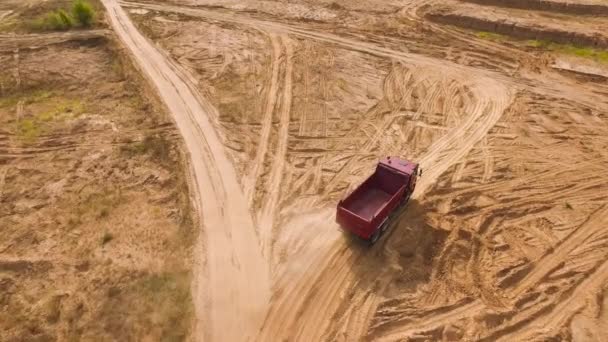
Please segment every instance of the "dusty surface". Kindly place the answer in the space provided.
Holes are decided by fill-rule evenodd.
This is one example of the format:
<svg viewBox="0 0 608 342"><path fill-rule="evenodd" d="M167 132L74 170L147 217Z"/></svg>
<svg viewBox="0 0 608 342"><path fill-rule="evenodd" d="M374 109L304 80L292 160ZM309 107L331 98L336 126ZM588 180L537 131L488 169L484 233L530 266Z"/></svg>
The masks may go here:
<svg viewBox="0 0 608 342"><path fill-rule="evenodd" d="M273 296L258 339L282 338L307 340L368 338L395 339L422 335L432 339L474 338L487 340L554 336L602 339L603 295L606 273L606 211L605 142L604 89L600 84L583 84L534 65L532 74L522 65L535 58L520 50L515 61L501 57L494 44L452 33L452 37L470 40L498 56L489 68L501 71L495 74L377 45L375 41L357 40L315 30L316 23L284 23L243 14L209 9L193 10L171 7L137 6L147 10L132 12L144 31L156 40L192 75L191 83L219 109L216 116L211 115L242 178L241 186L252 207L260 241L249 241L264 252L270 265ZM421 160L427 171L416 202L412 203L388 240L370 251L340 235L332 223L331 203L364 177L378 155L397 153ZM468 51L466 64L473 64L476 55Z"/></svg>
<svg viewBox="0 0 608 342"><path fill-rule="evenodd" d="M189 75L182 77L218 110L208 113L239 176L240 186L252 213L258 240L248 241L250 248L259 248L269 266L271 294L256 340L503 340L571 339L583 341L606 339L604 295L608 281L608 177L606 173L608 87L585 76L560 73L551 67L555 54L479 38L473 33L426 21L423 15L434 8L434 3L378 2L372 8L359 2L200 1L165 4L157 1L144 4L122 3L143 33L158 44ZM415 197L387 237L370 250L340 232L333 222L335 202L368 175L380 155L397 154L420 161L426 171ZM225 329L231 322L203 319L197 331L208 339L218 339L217 333L205 335L205 329ZM202 268L209 277L218 276Z"/></svg>
<svg viewBox="0 0 608 342"><path fill-rule="evenodd" d="M268 271L269 267L256 243L257 239L254 224L245 197L240 188L235 170L226 153L225 149L212 124L216 111L205 99L194 92L187 76L137 31L126 14L114 0L104 0L113 27L142 71L154 86L171 112L188 149L192 170L195 205L201 212L205 241L201 242L197 251L197 256L203 256L204 263L198 263L199 267L206 266L206 272L198 271L195 296L199 319L198 330L201 338L217 340L232 340L254 337L257 327L261 322L270 292Z"/></svg>
<svg viewBox="0 0 608 342"><path fill-rule="evenodd" d="M195 236L183 166L179 135L141 78L123 57L115 42L104 37L108 32L82 32L3 37L0 43L0 286L0 341L110 341L183 340L189 336L194 311L190 292L192 243Z"/></svg>
<svg viewBox="0 0 608 342"><path fill-rule="evenodd" d="M190 153L197 207L203 217L193 298L198 320L195 337L207 341L239 340L340 341L365 340L461 340L508 341L549 340L606 341L608 265L608 117L608 85L582 73L563 73L551 67L560 56L542 49L485 39L473 32L429 21L424 16L446 2L415 1L148 1L144 4L106 1L114 30L169 109ZM420 162L425 171L414 198L385 237L371 249L341 232L333 221L336 202L368 175L380 156L394 153ZM533 12L539 26L557 20L567 24L569 19ZM526 21L526 11L498 9L517 20Z"/></svg>

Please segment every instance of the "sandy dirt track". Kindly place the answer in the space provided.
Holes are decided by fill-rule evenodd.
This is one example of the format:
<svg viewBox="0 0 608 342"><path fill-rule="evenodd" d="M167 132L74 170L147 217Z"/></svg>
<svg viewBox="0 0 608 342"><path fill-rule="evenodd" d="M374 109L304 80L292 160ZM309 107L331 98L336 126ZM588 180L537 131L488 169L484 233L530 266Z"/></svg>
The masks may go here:
<svg viewBox="0 0 608 342"><path fill-rule="evenodd" d="M565 75L550 69L544 59L516 46L481 39L473 33L426 21L423 12L437 3L396 5L381 3L390 9L378 14L348 2L319 9L313 1L300 1L295 5L278 2L253 2L240 7L227 0L198 7L152 3L120 2L148 38L141 36L115 2L107 2L119 33L145 68L151 57L158 63L147 72L167 102L186 97L181 105L172 109L194 159L204 225L201 252L205 255L198 284L199 335L206 340L408 340L530 340L551 338L602 341L608 244L607 235L606 116L608 88L581 76ZM380 155L399 154L419 161L425 171L413 200L386 238L371 250L341 234L333 222L334 203L367 175ZM203 131L195 134L178 117L187 111ZM210 207L224 208L223 221L208 221ZM230 237L212 227L227 222ZM247 216L244 225L230 226L232 218ZM206 141L212 148L207 158L199 145ZM391 32L392 25L406 27L407 34ZM228 195L208 189L221 184ZM247 321L247 329L236 330L237 321ZM221 170L221 178L213 178L213 169ZM231 268L230 259L242 266ZM129 28L121 33L120 22ZM341 25L331 26L335 17Z"/></svg>
<svg viewBox="0 0 608 342"><path fill-rule="evenodd" d="M256 321L262 314L269 297L268 268L257 245L257 238L245 199L237 181L234 169L229 161L209 119L209 105L205 106L192 91L174 66L137 31L122 8L113 1L104 1L114 28L123 42L131 51L145 74L157 88L171 112L183 136L191 158L195 183L193 187L198 193L195 202L201 209L202 221L205 227L205 251L207 272L200 274L199 284L204 284L205 288L201 288L196 300L204 303L205 311L201 330L206 338L216 340L241 338L252 332L257 326Z"/></svg>

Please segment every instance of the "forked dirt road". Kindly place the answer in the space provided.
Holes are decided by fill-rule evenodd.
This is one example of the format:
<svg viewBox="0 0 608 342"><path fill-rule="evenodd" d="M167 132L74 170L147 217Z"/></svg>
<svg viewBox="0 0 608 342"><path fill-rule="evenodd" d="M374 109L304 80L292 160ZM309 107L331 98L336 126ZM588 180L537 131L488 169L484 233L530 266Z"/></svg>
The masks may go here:
<svg viewBox="0 0 608 342"><path fill-rule="evenodd" d="M202 99L196 96L183 76L167 57L160 52L138 32L122 8L113 0L103 0L113 27L122 42L129 50L143 73L156 88L172 114L189 152L192 167L193 191L196 195L195 204L198 208L204 228L204 241L198 254L204 259L198 262L197 291L194 296L199 317L198 334L206 340L220 341L224 340L235 341L250 337L261 323L270 296L268 265L261 252L246 199L238 183L234 168L225 153L224 148L216 133Z"/></svg>
<svg viewBox="0 0 608 342"><path fill-rule="evenodd" d="M608 314L602 307L608 251L605 168L607 88L598 81L557 72L545 64L547 57L519 46L485 39L482 33L459 30L425 19L427 8L442 5L434 0L390 5L379 0L386 13L350 0L326 6L314 1L211 2L210 6L183 6L176 0L172 4L105 1L115 28L173 113L191 154L202 224L195 302L199 316L198 337L208 340L308 341L401 340L413 337L429 340L478 340L545 339L588 334L602 335L602 321ZM425 171L412 202L389 235L374 248L363 248L340 234L333 220L335 200L367 174L379 155L402 153L419 161ZM131 10L130 16L147 37L142 38L119 5ZM551 332L542 327L551 322Z"/></svg>
<svg viewBox="0 0 608 342"><path fill-rule="evenodd" d="M253 338L252 333L266 316L259 340L294 338L305 340L319 340L342 302L336 293L357 282L342 266L353 255L344 252L345 242L339 239L328 245L328 250L317 250L316 265L303 274L304 279L290 279L289 284L270 301L269 294L268 261L263 257L262 246L266 245L272 227L282 167L275 168L269 190L272 195L262 210L259 230L262 241L257 240L246 197L240 189L234 172L205 110L210 105L199 96L193 94L187 78L161 53L139 34L117 2L105 0L114 28L149 78L154 83L173 114L183 135L191 155L204 225L205 272L201 272L196 305L204 319L197 331L208 340L244 340ZM280 44L285 45L287 60L284 103L290 100L290 48L286 34L334 44L345 48L398 60L427 69L429 74L419 82L440 83L458 80L463 92L470 95L463 110L468 114L458 127L451 130L433 144L421 159L422 167L429 170L419 184L418 196L445 171L471 150L496 123L511 101L512 91L504 84L473 69L422 56L395 51L366 42L360 42L331 34L315 32L286 25L179 7L128 3L124 5L156 10L170 11L249 25L272 34L274 70L281 50ZM266 152L270 127L269 122L262 131L262 143L252 171L255 175ZM289 112L281 114L279 135L287 135ZM315 288L328 297L310 302L308 293ZM276 99L270 96L265 122L269 121ZM271 80L271 94L276 93L277 77L274 71ZM285 145L279 144L277 160L284 160ZM369 317L360 318L368 321L376 310L368 308ZM248 324L246 329L238 328L245 320ZM248 192L254 191L255 185L246 186ZM230 228L239 226L238 231Z"/></svg>

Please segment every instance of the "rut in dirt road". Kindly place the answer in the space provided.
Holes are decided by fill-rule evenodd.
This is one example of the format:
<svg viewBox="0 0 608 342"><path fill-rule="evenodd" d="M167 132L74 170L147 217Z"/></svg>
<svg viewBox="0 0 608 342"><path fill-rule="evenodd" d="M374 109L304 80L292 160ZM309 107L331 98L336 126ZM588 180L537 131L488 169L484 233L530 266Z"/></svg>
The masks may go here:
<svg viewBox="0 0 608 342"><path fill-rule="evenodd" d="M252 203L257 183L263 168L263 163L266 157L272 128L273 115L279 94L279 83L280 59L282 50L279 37L274 34L268 34L272 49L271 76L264 113L262 120L262 129L260 135L260 144L257 149L255 157L251 164L251 171L245 183L245 190L249 203Z"/></svg>
<svg viewBox="0 0 608 342"><path fill-rule="evenodd" d="M139 33L122 8L113 0L103 0L113 27L122 42L130 51L135 62L158 91L161 98L168 107L183 137L188 150L193 173L193 191L197 197L195 203L202 216L204 244L199 244L204 250L206 264L198 263L195 299L198 319L197 330L198 337L209 341L238 341L254 336L266 311L270 295L268 265L261 252L253 221L249 213L249 207L238 182L234 167L226 155L223 145L209 118L210 105L196 94L188 80L172 62Z"/></svg>

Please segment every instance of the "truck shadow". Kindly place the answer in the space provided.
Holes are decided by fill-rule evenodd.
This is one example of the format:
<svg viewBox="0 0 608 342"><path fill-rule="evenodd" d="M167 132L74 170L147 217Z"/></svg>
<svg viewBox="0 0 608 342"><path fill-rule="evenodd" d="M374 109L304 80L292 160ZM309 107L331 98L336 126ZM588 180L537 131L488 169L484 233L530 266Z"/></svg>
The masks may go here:
<svg viewBox="0 0 608 342"><path fill-rule="evenodd" d="M449 232L432 227L427 222L426 213L432 210L416 200L411 200L400 212L387 231L375 245L371 246L350 234L344 233L349 248L354 250L353 257L348 264L358 280L357 285L358 289L352 290L373 291L388 297L414 291L419 284L428 281L432 272L433 260L442 249Z"/></svg>

